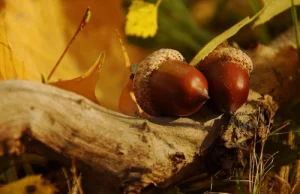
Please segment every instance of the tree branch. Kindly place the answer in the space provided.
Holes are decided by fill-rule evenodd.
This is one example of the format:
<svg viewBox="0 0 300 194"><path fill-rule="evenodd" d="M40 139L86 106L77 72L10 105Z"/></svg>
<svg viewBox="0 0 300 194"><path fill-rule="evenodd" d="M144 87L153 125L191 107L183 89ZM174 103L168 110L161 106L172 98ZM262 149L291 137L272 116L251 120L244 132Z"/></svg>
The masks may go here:
<svg viewBox="0 0 300 194"><path fill-rule="evenodd" d="M193 162L195 156L205 152L213 143L218 136L221 125L227 124L228 118L223 115L218 115L208 111L201 112L190 118L155 118L148 120L126 116L103 108L76 94L53 87L49 85L28 81L9 80L0 83L0 110L0 155L9 154L23 154L28 141L32 138L37 140L65 156L79 160L92 167L99 175L108 177L113 185L124 188L124 192L138 192L150 184L156 185L172 183L171 177ZM257 95L254 100L262 104Z"/></svg>
<svg viewBox="0 0 300 194"><path fill-rule="evenodd" d="M28 81L5 81L0 83L0 93L1 97L0 106L2 111L0 115L0 154L21 154L24 150L24 142L31 138L36 139L58 152L67 156L76 158L105 174L108 172L119 179L125 184L129 184L139 179L141 185L136 186L144 187L150 183L157 184L170 177L186 164L191 162L196 155L211 145L216 135L208 135L218 131L223 117L219 115L211 115L198 121L186 118L175 119L171 118L156 118L152 120L147 120L130 117L105 109L76 94L47 85Z"/></svg>

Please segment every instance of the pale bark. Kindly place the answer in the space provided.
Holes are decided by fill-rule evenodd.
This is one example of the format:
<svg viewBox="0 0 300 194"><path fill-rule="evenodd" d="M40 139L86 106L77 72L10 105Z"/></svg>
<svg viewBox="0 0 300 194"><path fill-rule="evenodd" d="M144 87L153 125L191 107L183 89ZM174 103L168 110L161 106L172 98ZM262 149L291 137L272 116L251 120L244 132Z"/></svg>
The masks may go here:
<svg viewBox="0 0 300 194"><path fill-rule="evenodd" d="M195 116L191 118L155 118L148 120L126 116L103 108L76 94L44 84L28 81L9 80L0 83L0 110L0 154L20 154L24 152L27 142L32 138L37 140L58 152L70 158L75 158L90 166L101 176L106 176L110 179L111 183L128 191L137 191L151 184L158 185L171 183L172 176L194 161L195 157L209 148L217 137L221 126L227 123L227 117L206 111ZM260 102L256 97L255 101Z"/></svg>

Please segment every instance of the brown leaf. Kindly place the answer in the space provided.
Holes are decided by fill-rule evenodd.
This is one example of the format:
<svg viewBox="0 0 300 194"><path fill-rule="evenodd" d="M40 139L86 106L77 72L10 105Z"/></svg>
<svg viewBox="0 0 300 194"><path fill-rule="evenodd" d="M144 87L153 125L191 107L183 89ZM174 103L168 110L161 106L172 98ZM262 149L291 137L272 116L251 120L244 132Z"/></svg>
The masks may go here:
<svg viewBox="0 0 300 194"><path fill-rule="evenodd" d="M99 104L99 102L95 94L95 91L96 85L100 75L100 71L105 57L104 53L101 53L96 61L92 67L82 76L69 80L64 80L56 82L48 83L50 84L57 87L70 91L74 92L83 96L84 96L94 102Z"/></svg>
<svg viewBox="0 0 300 194"><path fill-rule="evenodd" d="M133 115L137 113L138 111L138 106L134 98L133 97L135 96L130 94L133 93L133 84L132 80L128 80L128 81L125 87L124 87L120 96L119 103L119 109L121 113L128 115Z"/></svg>

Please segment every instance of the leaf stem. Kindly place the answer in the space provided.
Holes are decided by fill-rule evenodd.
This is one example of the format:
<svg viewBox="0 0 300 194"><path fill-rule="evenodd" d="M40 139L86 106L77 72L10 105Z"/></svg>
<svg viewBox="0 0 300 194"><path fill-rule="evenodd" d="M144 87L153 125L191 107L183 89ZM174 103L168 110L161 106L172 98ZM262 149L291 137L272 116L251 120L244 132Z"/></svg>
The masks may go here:
<svg viewBox="0 0 300 194"><path fill-rule="evenodd" d="M90 9L90 7L89 6L86 10L81 22L80 23L75 33L64 50L63 52L54 66L48 76L47 78L48 82L59 65L69 48L72 44L75 39L79 33L81 31L82 31L86 24L89 22L91 14Z"/></svg>
<svg viewBox="0 0 300 194"><path fill-rule="evenodd" d="M298 63L300 63L300 46L299 31L297 16L297 12L294 2L294 0L291 0L291 13L294 27L295 31L296 42L298 54Z"/></svg>
<svg viewBox="0 0 300 194"><path fill-rule="evenodd" d="M266 25L264 25L260 26L257 30L259 31L257 31L258 33L258 37L262 43L267 44L269 41L270 43L270 35L268 31L268 29ZM259 0L250 0L250 4L252 8L252 12L253 10L254 14L257 14L261 9L260 5L258 1Z"/></svg>

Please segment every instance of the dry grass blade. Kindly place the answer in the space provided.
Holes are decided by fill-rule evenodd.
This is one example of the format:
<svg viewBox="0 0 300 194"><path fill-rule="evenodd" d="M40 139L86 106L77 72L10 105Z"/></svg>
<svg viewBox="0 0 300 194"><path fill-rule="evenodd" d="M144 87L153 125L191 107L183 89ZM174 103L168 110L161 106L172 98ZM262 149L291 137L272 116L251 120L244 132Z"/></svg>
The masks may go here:
<svg viewBox="0 0 300 194"><path fill-rule="evenodd" d="M75 194L79 193L80 194L84 194L81 184L81 174L77 175L76 160L74 159L72 159L72 163L71 172L73 176L73 185L71 194Z"/></svg>
<svg viewBox="0 0 300 194"><path fill-rule="evenodd" d="M269 133L266 137L259 141L257 139L257 129L255 129L255 131L253 141L253 146L252 151L250 154L249 165L250 163L249 180L249 192L254 194L259 193L262 187L263 180L267 173L272 169L274 165L272 165L274 160L274 156L277 152L271 155L268 155L264 154L264 147ZM257 154L256 145L260 142L261 142L261 146L259 154ZM270 121L268 126L267 127L269 132L271 129L271 123ZM259 118L256 119L259 121Z"/></svg>

